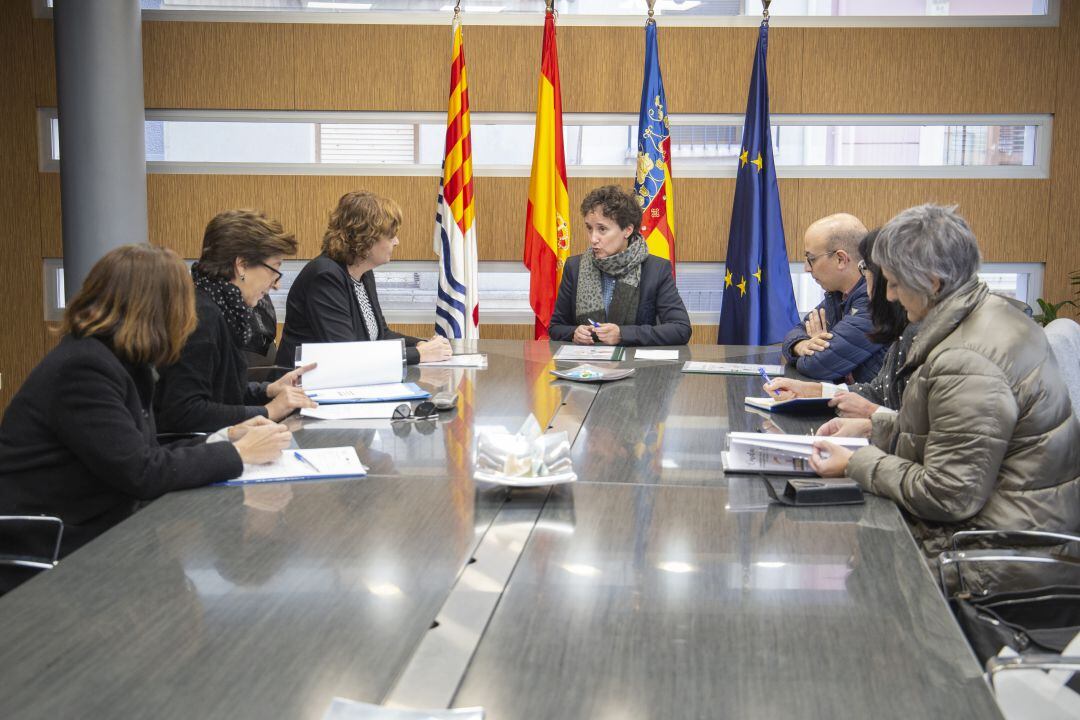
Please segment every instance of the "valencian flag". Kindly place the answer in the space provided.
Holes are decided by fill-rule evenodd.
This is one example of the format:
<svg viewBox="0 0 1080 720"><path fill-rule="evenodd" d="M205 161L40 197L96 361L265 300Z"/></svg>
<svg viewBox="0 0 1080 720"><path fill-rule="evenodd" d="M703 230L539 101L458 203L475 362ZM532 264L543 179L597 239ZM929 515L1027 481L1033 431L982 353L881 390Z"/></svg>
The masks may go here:
<svg viewBox="0 0 1080 720"><path fill-rule="evenodd" d="M766 64L768 32L768 22L763 22L760 28L748 99L729 235L718 343L759 345L780 342L784 336L799 320L791 282L771 141Z"/></svg>
<svg viewBox="0 0 1080 720"><path fill-rule="evenodd" d="M553 10L547 9L545 19L532 164L528 197L524 254L524 264L530 271L530 303L536 317L534 338L539 339L547 337L551 317L570 243L569 210L562 126L562 107Z"/></svg>
<svg viewBox="0 0 1080 720"><path fill-rule="evenodd" d="M675 270L673 194L672 183L669 120L658 55L657 30L655 21L650 18L646 25L645 64L639 118L638 165L634 191L643 212L640 230L651 254L670 261L673 275Z"/></svg>
<svg viewBox="0 0 1080 720"><path fill-rule="evenodd" d="M479 338L479 321L476 229L472 169L470 122L466 69L460 20L455 13L453 25L453 44L450 79L450 88L444 157L439 187L434 236L434 250L439 259L439 281L436 305L436 333L448 338Z"/></svg>

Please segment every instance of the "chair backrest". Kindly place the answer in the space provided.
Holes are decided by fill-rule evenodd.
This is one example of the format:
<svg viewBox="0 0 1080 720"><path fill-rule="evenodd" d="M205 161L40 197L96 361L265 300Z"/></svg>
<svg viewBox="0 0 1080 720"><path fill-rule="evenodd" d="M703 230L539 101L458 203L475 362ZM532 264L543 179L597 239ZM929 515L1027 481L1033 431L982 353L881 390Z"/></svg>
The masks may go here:
<svg viewBox="0 0 1080 720"><path fill-rule="evenodd" d="M63 531L63 523L59 518L47 516L0 516L0 596L41 571L54 567L58 561Z"/></svg>
<svg viewBox="0 0 1080 720"><path fill-rule="evenodd" d="M1064 318L1059 318L1048 324L1045 328L1047 338L1061 371L1072 405L1074 414L1080 421L1080 324L1070 319Z"/></svg>

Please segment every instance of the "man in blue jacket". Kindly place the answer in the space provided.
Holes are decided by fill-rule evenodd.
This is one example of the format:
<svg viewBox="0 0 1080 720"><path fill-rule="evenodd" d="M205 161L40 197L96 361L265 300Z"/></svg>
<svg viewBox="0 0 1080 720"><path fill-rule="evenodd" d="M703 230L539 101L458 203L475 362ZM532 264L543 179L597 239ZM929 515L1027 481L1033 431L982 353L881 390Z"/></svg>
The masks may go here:
<svg viewBox="0 0 1080 720"><path fill-rule="evenodd" d="M807 229L804 239L806 269L826 292L824 301L808 314L802 323L793 328L783 340L783 355L804 375L823 381L867 382L875 377L882 363L887 347L870 341L867 336L872 327L866 283L859 269L860 257L857 246L868 230L859 219L850 214L840 213L817 220Z"/></svg>

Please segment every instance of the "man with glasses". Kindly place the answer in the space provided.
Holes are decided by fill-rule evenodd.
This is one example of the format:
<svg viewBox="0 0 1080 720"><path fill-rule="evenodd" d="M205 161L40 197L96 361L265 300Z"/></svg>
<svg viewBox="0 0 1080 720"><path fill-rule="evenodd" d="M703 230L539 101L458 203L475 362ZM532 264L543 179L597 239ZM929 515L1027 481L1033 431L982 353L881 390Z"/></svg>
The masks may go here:
<svg viewBox="0 0 1080 720"><path fill-rule="evenodd" d="M788 333L783 342L783 355L803 374L814 379L826 381L867 382L874 378L882 363L887 346L871 342L867 336L873 328L865 279L860 271L859 243L868 231L859 219L850 214L840 213L817 220L808 228L804 237L805 268L826 292L825 299Z"/></svg>

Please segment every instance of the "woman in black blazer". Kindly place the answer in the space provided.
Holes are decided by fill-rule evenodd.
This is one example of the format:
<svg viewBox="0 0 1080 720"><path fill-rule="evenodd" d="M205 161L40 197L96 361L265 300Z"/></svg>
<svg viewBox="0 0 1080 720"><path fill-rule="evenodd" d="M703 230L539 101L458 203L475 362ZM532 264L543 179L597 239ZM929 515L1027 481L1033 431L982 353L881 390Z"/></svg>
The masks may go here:
<svg viewBox="0 0 1080 720"><path fill-rule="evenodd" d="M402 221L402 211L395 201L364 191L356 191L343 195L331 216L323 241L322 254L307 264L295 280L288 294L285 325L277 356L277 365L293 366L296 348L303 343L344 342L403 339L406 347L406 359L409 364L448 359L452 353L449 342L437 335L426 341L394 332L388 328L379 304L373 270L390 261L393 250L398 243L397 233Z"/></svg>
<svg viewBox="0 0 1080 720"><path fill-rule="evenodd" d="M274 383L248 382L245 350L253 331L252 309L279 282L284 256L295 254L297 245L293 235L284 232L280 223L255 210L229 210L219 214L207 225L200 259L191 269L195 292L198 326L185 345L178 362L162 370L160 391L155 402L159 429L170 432L207 432L260 415L278 422L297 409L316 405L298 387L301 375L311 367L293 370Z"/></svg>
<svg viewBox="0 0 1080 720"><path fill-rule="evenodd" d="M195 325L193 292L184 262L171 250L143 245L127 245L111 251L96 264L65 312L63 339L32 372L12 400L0 424L0 515L56 515L65 522L61 552L66 555L135 511L143 503L170 491L200 486L240 476L244 464L274 461L292 440L287 429L262 417L217 433L211 442L204 438L159 445L151 405L156 367L174 361Z"/></svg>
<svg viewBox="0 0 1080 720"><path fill-rule="evenodd" d="M594 190L587 195L580 207L588 233L589 252L569 258L565 266L549 330L550 339L589 345L594 344L637 346L686 344L692 334L688 315L676 288L669 262L649 254L644 241L637 232L642 212L635 198L617 186L609 185Z"/></svg>

